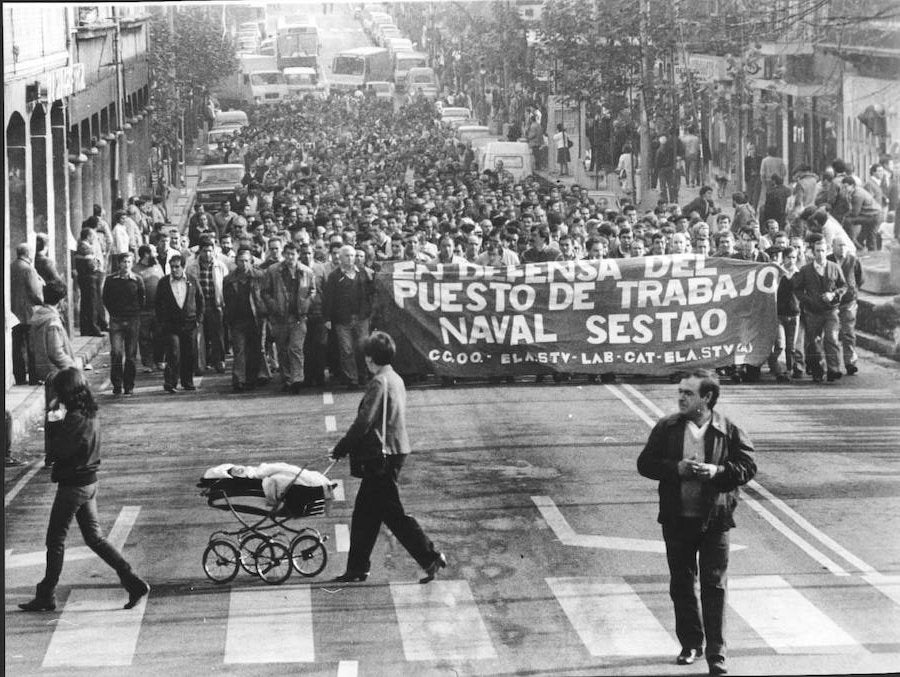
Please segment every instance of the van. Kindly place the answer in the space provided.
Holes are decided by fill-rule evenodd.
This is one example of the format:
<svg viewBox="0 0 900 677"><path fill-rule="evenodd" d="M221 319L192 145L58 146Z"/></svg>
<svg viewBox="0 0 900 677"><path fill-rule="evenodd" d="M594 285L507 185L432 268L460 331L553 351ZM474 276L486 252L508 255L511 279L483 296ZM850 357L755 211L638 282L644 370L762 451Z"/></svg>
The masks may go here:
<svg viewBox="0 0 900 677"><path fill-rule="evenodd" d="M326 84L319 80L315 69L307 67L288 67L283 70L283 74L287 84L289 96L293 98L301 98L307 95L312 95L319 98L323 98L327 97Z"/></svg>
<svg viewBox="0 0 900 677"><path fill-rule="evenodd" d="M231 110L227 111L217 111L215 114L214 127L218 128L231 127L238 127L242 128L247 126L249 122L246 112L239 110Z"/></svg>
<svg viewBox="0 0 900 677"><path fill-rule="evenodd" d="M409 70L405 81L405 86L408 91L414 95L419 89L425 97L433 100L437 98L438 92L437 78L432 68L428 67L416 67Z"/></svg>
<svg viewBox="0 0 900 677"><path fill-rule="evenodd" d="M504 170L508 171L513 177L515 181L522 181L533 174L533 156L527 143L521 142L493 141L484 147L478 159L478 169L482 172L486 169L495 169L498 161L502 161Z"/></svg>
<svg viewBox="0 0 900 677"><path fill-rule="evenodd" d="M399 51L392 54L393 74L393 80L398 91L402 91L405 87L407 74L410 68L427 67L427 54L421 52L407 51Z"/></svg>

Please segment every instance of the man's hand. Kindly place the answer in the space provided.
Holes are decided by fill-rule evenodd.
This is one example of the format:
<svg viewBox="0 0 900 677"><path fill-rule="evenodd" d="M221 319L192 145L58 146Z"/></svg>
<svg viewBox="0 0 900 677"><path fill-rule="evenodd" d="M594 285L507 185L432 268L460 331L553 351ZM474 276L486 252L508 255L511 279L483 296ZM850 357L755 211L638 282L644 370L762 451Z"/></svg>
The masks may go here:
<svg viewBox="0 0 900 677"><path fill-rule="evenodd" d="M697 463L695 470L695 476L701 480L709 480L717 474L718 466L714 464L704 463Z"/></svg>
<svg viewBox="0 0 900 677"><path fill-rule="evenodd" d="M696 477L696 469L699 464L694 459L684 459L679 461L677 467L679 476L686 479L691 479Z"/></svg>
<svg viewBox="0 0 900 677"><path fill-rule="evenodd" d="M332 329L332 325L331 321L327 321L324 323L324 327L328 330L330 331Z"/></svg>

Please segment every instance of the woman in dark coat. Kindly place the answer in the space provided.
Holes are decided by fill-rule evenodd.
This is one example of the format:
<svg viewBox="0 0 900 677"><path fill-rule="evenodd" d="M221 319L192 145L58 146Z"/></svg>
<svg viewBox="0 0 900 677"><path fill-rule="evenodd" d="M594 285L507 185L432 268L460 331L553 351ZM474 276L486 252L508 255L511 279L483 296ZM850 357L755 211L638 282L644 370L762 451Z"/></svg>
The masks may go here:
<svg viewBox="0 0 900 677"><path fill-rule="evenodd" d="M48 416L50 431L52 471L51 479L59 485L51 510L46 539L47 557L45 576L37 586L35 599L18 606L25 611L53 611L56 607L55 591L63 567L66 535L73 518L77 520L86 545L116 571L129 597L124 608L131 609L149 592L150 586L136 574L118 550L104 538L100 531L97 514L97 470L100 464L100 434L96 403L83 373L75 366L58 371L52 382L54 397L49 406Z"/></svg>

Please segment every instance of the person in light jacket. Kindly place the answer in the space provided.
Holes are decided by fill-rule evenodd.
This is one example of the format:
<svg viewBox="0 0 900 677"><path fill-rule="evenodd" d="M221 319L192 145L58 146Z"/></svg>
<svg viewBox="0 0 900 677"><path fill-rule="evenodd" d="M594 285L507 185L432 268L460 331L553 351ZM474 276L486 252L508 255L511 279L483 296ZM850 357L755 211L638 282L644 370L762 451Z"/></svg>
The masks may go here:
<svg viewBox="0 0 900 677"><path fill-rule="evenodd" d="M376 431L385 455L383 469L364 474L357 494L350 528L350 549L345 573L332 580L342 583L365 581L370 572L370 556L383 522L426 573L419 583L428 583L434 579L439 569L448 566L445 556L436 550L415 519L406 513L401 501L397 484L400 471L411 450L406 427L406 390L402 379L391 366L396 350L392 336L376 330L363 343L366 366L372 375L353 423L331 453L332 459L340 459L361 446L365 438ZM384 421L384 437L381 436Z"/></svg>

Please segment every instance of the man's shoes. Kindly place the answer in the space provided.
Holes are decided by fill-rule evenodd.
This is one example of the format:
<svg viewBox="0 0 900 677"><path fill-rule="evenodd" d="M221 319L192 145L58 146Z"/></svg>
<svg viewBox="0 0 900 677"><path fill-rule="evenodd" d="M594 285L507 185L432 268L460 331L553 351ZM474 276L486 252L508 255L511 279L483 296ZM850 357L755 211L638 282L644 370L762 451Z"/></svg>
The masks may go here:
<svg viewBox="0 0 900 677"><path fill-rule="evenodd" d="M824 374L820 373L812 373L812 378L815 383L822 383L824 380Z"/></svg>
<svg viewBox="0 0 900 677"><path fill-rule="evenodd" d="M241 393L245 391L245 387L244 384L240 383L236 383L232 385L233 392L237 393Z"/></svg>
<svg viewBox="0 0 900 677"><path fill-rule="evenodd" d="M5 459L5 467L15 467L20 466L25 464L25 461L8 455Z"/></svg>
<svg viewBox="0 0 900 677"><path fill-rule="evenodd" d="M119 387L114 387L112 391L112 394L115 395L121 395L122 393L122 389Z"/></svg>
<svg viewBox="0 0 900 677"><path fill-rule="evenodd" d="M141 369L142 373L147 374L153 373L154 369L150 366L146 366Z"/></svg>
<svg viewBox="0 0 900 677"><path fill-rule="evenodd" d="M779 383L791 383L791 378L788 374L784 373L776 374L776 381Z"/></svg>
<svg viewBox="0 0 900 677"><path fill-rule="evenodd" d="M332 579L331 582L337 583L341 583L364 582L367 578L370 572L358 572L346 571L345 573Z"/></svg>
<svg viewBox="0 0 900 677"><path fill-rule="evenodd" d="M716 655L718 656L712 656L708 658L709 674L712 675L723 675L728 674L728 670L725 664L725 658L722 656Z"/></svg>
<svg viewBox="0 0 900 677"><path fill-rule="evenodd" d="M827 382L831 383L841 379L842 375L841 372L831 372L830 370L827 374Z"/></svg>
<svg viewBox="0 0 900 677"><path fill-rule="evenodd" d="M124 391L124 395L129 396L133 395L133 388L125 388Z"/></svg>
<svg viewBox="0 0 900 677"><path fill-rule="evenodd" d="M21 610L29 612L37 612L54 611L56 608L56 601L55 596L50 596L52 597L46 598L35 597L33 600L18 605Z"/></svg>
<svg viewBox="0 0 900 677"><path fill-rule="evenodd" d="M804 372L803 370L798 368L794 368L791 375L793 379L797 380L798 379L802 379L804 376Z"/></svg>
<svg viewBox="0 0 900 677"><path fill-rule="evenodd" d="M135 580L126 587L129 596L128 600L124 606L125 609L130 609L137 605L141 598L147 595L151 589L148 583L139 578L135 578Z"/></svg>
<svg viewBox="0 0 900 677"><path fill-rule="evenodd" d="M675 660L678 665L691 665L702 656L702 649L698 648L684 648Z"/></svg>
<svg viewBox="0 0 900 677"><path fill-rule="evenodd" d="M858 368L855 364L850 364L852 365L847 365L846 370L847 375L850 376L854 375L854 374L858 373L859 369Z"/></svg>
<svg viewBox="0 0 900 677"><path fill-rule="evenodd" d="M226 366L224 361L222 361L217 364L215 368L218 373L223 373L225 372Z"/></svg>
<svg viewBox="0 0 900 677"><path fill-rule="evenodd" d="M197 389L195 385L191 384L189 385L184 385L182 386L183 390L188 391L196 391Z"/></svg>
<svg viewBox="0 0 900 677"><path fill-rule="evenodd" d="M164 385L164 391L170 394L175 394L176 392L176 386Z"/></svg>
<svg viewBox="0 0 900 677"><path fill-rule="evenodd" d="M438 553L434 560L425 570L425 576L419 580L419 584L426 584L434 580L439 569L447 567L447 561L443 553Z"/></svg>
<svg viewBox="0 0 900 677"><path fill-rule="evenodd" d="M93 367L91 363L87 362L88 363L84 363L83 368L84 371L92 371Z"/></svg>

